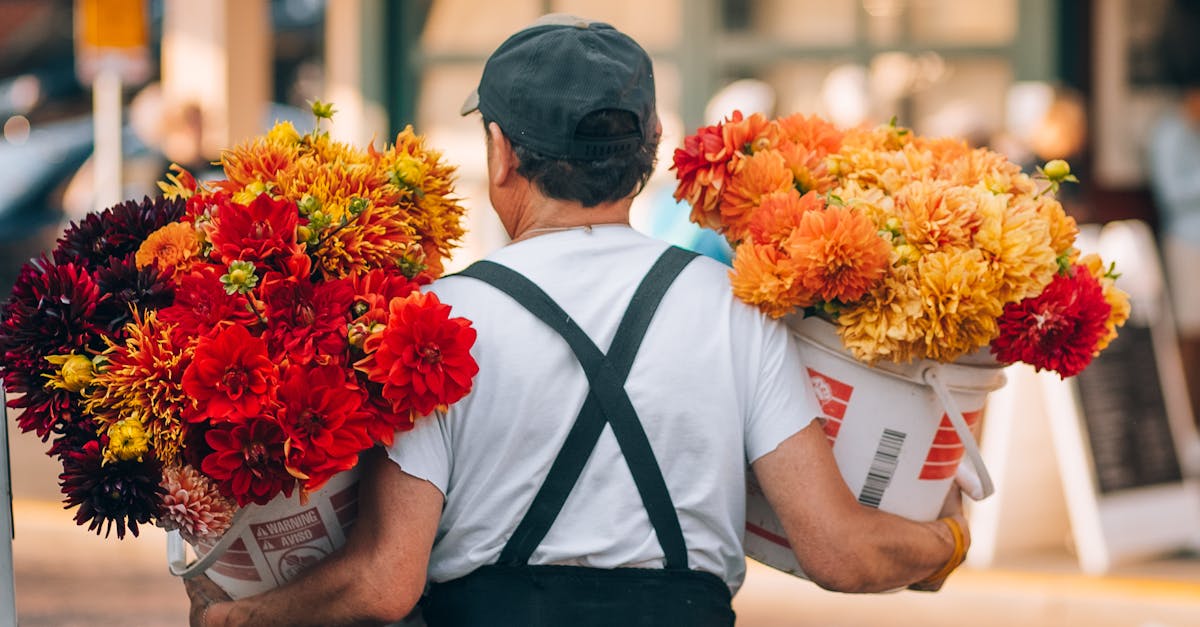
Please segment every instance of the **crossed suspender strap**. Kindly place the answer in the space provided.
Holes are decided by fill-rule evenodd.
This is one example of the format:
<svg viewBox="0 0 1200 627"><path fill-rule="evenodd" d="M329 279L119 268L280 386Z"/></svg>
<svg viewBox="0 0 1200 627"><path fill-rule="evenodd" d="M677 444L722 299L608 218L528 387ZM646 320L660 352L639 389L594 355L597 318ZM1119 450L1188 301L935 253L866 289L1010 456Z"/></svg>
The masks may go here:
<svg viewBox="0 0 1200 627"><path fill-rule="evenodd" d="M578 417L527 513L502 551L497 563L504 565L525 565L549 530L578 479L607 422L611 427L633 478L665 556L665 569L689 569L686 547L676 512L650 443L623 386L652 317L665 293L679 273L697 254L671 246L659 258L636 290L617 330L608 355L604 354L567 314L541 289L522 275L504 266L486 261L476 262L458 274L484 281L507 294L562 336L578 359L590 383L590 390Z"/></svg>

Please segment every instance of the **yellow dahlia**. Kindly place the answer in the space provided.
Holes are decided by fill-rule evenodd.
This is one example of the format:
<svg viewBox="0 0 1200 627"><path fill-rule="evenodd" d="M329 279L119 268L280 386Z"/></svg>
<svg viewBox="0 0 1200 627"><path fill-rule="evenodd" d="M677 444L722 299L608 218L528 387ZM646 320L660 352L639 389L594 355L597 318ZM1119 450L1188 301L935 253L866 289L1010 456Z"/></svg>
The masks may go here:
<svg viewBox="0 0 1200 627"><path fill-rule="evenodd" d="M1034 201L1038 213L1048 226L1051 240L1049 245L1059 255L1067 254L1073 247L1075 240L1079 233L1077 224L1074 218L1066 214L1060 202L1050 196L1041 196Z"/></svg>
<svg viewBox="0 0 1200 627"><path fill-rule="evenodd" d="M129 461L136 460L140 462L149 451L149 439L142 423L139 419L131 417L123 419L109 425L107 429L108 444L103 456L105 461Z"/></svg>
<svg viewBox="0 0 1200 627"><path fill-rule="evenodd" d="M906 185L896 194L895 215L901 224L900 229L907 243L920 249L925 253L953 248L966 248L971 246L972 238L982 222L982 218L978 211L977 202L970 191L941 182L916 180Z"/></svg>
<svg viewBox="0 0 1200 627"><path fill-rule="evenodd" d="M948 362L987 344L999 333L997 318L1003 311L1003 302L996 297L1000 281L999 275L991 270L982 252L977 249L940 251L923 256L918 265L923 316L918 322L924 338L924 351L919 357Z"/></svg>
<svg viewBox="0 0 1200 627"><path fill-rule="evenodd" d="M1111 307L1111 312L1105 324L1106 332L1097 343L1096 352L1098 353L1108 346L1117 335L1117 327L1123 326L1128 319L1131 312L1131 305L1128 294L1116 286L1115 279L1100 257L1095 254L1082 255L1078 263L1086 267L1091 275L1097 279L1101 286L1105 300Z"/></svg>
<svg viewBox="0 0 1200 627"><path fill-rule="evenodd" d="M56 371L43 375L48 379L45 385L55 389L61 389L77 393L86 389L94 377L95 371L95 365L92 359L84 355L71 353L62 355L52 355L45 357L46 361L60 368Z"/></svg>
<svg viewBox="0 0 1200 627"><path fill-rule="evenodd" d="M402 208L406 206L431 270L435 276L440 275L443 260L448 257L464 234L461 221L464 211L459 198L452 195L456 167L443 163L441 153L426 147L422 137L414 133L410 125L398 134L392 147L380 153L371 152L378 160L378 166L387 172L394 172L393 178L399 183Z"/></svg>
<svg viewBox="0 0 1200 627"><path fill-rule="evenodd" d="M870 363L880 359L898 362L909 362L916 356L914 348L920 342L921 330L916 323L923 313L921 295L916 283L916 271L914 266L897 267L857 303L842 308L836 320L843 345L854 354L857 359Z"/></svg>
<svg viewBox="0 0 1200 627"><path fill-rule="evenodd" d="M994 297L1005 303L1019 301L1039 293L1049 284L1058 268L1055 251L1051 245L1050 231L1035 205L1027 199L1012 200L1007 194L997 195L983 192L978 195L980 212L983 220L975 238L976 249L982 251L999 278Z"/></svg>
<svg viewBox="0 0 1200 627"><path fill-rule="evenodd" d="M182 411L190 403L181 386L183 372L191 361L192 347L180 347L171 340L172 327L159 322L152 309L126 326L127 338L123 344L112 344L105 352L106 365L94 377L83 408L98 424L106 428L128 418L140 419L153 450L164 463L169 463L176 458L184 435L180 419Z"/></svg>

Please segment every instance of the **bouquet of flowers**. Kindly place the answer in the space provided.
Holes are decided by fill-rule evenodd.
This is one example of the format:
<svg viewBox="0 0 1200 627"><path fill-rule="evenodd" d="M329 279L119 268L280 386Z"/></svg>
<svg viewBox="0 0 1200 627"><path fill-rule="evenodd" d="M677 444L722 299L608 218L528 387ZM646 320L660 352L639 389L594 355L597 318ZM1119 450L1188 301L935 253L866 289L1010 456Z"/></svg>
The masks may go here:
<svg viewBox="0 0 1200 627"><path fill-rule="evenodd" d="M468 320L450 316L450 307L418 288L442 272L442 261L461 234L462 209L452 194L452 169L408 127L384 150L362 150L331 140L319 125L333 110L317 102L315 130L302 135L287 121L221 156L225 179L204 185L175 165L159 198L121 204L70 225L51 254L26 263L0 315L0 376L20 410L19 427L52 442L49 453L62 461L61 487L79 525L121 537L148 522L178 530L189 543L220 537L239 507L318 489L331 477L356 465L359 453L413 426L414 420L462 398L478 369L469 352L476 335Z"/></svg>
<svg viewBox="0 0 1200 627"><path fill-rule="evenodd" d="M1077 225L1053 196L1062 182L1075 181L1066 162L1054 160L1030 176L998 153L949 138L924 138L894 124L843 131L817 116L793 115L773 120L735 112L720 124L699 128L673 156L678 183L675 198L690 202L692 221L723 233L735 250L730 277L735 295L776 318L797 312L823 316L835 324L844 346L861 362L929 360L948 362L987 346L1000 363L1022 361L1067 377L1080 372L1112 339L1129 314L1129 297L1114 285L1115 273L1095 255L1083 255L1074 247Z"/></svg>

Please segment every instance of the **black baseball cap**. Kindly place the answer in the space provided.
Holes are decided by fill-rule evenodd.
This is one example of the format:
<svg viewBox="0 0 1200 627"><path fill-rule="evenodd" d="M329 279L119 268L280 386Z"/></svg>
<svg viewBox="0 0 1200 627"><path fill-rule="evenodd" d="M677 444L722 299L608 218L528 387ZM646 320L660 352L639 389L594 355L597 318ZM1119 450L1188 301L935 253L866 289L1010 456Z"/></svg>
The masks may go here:
<svg viewBox="0 0 1200 627"><path fill-rule="evenodd" d="M496 122L510 141L556 159L597 159L633 153L656 138L657 124L653 70L649 56L639 44L610 25L565 14L549 14L508 38L487 60L478 88L468 98L460 111L464 116L478 109L486 120ZM626 110L637 116L639 132L617 137L586 137L576 133L580 121L588 114L604 109Z"/></svg>

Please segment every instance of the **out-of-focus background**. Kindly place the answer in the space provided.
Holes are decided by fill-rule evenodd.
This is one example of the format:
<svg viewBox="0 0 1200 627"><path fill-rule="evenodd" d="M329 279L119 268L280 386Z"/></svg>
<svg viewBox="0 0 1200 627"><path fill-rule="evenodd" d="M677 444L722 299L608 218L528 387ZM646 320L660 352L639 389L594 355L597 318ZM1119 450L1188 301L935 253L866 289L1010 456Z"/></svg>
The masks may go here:
<svg viewBox="0 0 1200 627"><path fill-rule="evenodd" d="M50 247L65 223L118 200L152 194L171 161L208 175L222 148L265 130L278 118L311 125L306 102L319 99L336 104L332 135L352 143L385 142L409 123L459 168L457 188L468 208L468 233L453 268L506 243L506 236L487 206L483 134L478 117L459 117L459 106L478 80L486 56L510 34L546 12L567 12L609 21L642 43L654 60L664 134L658 172L635 203L635 226L670 240L700 245L683 208L674 203L670 153L698 126L716 122L735 108L772 114L819 113L844 126L897 120L923 134L954 135L1000 150L1029 169L1052 158L1067 158L1082 182L1060 195L1070 215L1091 228L1114 222L1146 226L1151 245L1129 252L1134 284L1163 287L1156 244L1169 228L1147 158L1156 122L1188 93L1161 51L1173 5L1196 5L1191 0L277 0L0 0L0 295L6 295L21 263ZM1200 371L1189 347L1200 344L1166 314L1144 322L1153 329L1154 394L1104 400L1153 410L1168 434L1153 447L1135 447L1131 459L1103 458L1086 399L1075 398L1080 427L1065 434L1049 387L1032 373L1013 372L1001 402L1018 426L983 432L983 445L1001 492L972 511L977 544L970 561L939 594L837 595L754 563L736 604L742 625L1123 625L1149 627L1200 625L1200 528L1151 543L1166 516L1183 525L1200 518L1194 399ZM35 436L17 433L9 420L17 613L22 625L185 625L184 590L166 571L163 534L151 528L134 540L96 539L58 507L57 467ZM1118 485L1095 480L1112 464L1149 467L1151 457L1168 470ZM96 73L96 43L119 40L119 73ZM1165 293L1144 296L1152 304L1197 289L1195 277L1176 276Z"/></svg>

